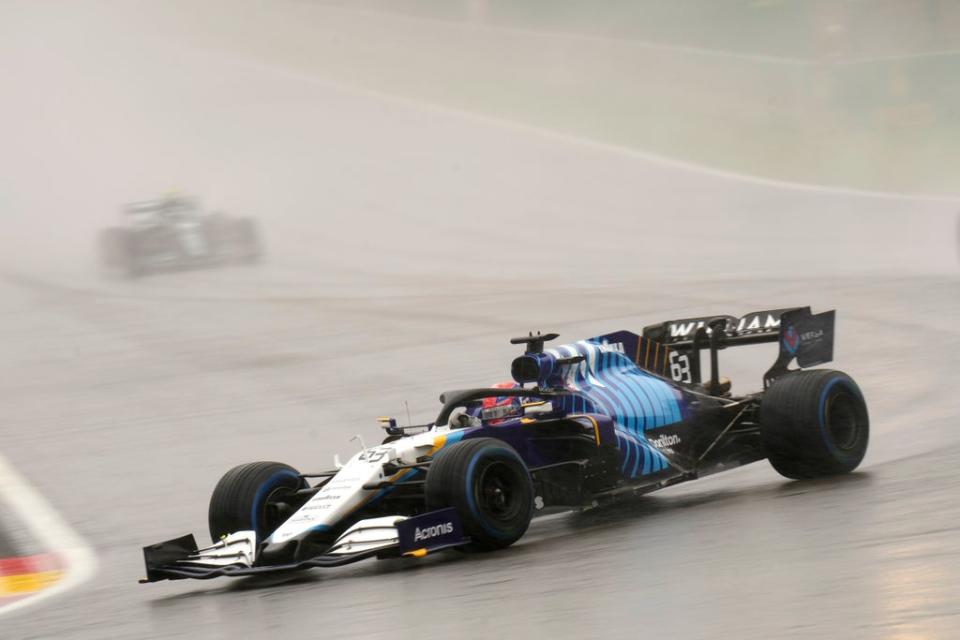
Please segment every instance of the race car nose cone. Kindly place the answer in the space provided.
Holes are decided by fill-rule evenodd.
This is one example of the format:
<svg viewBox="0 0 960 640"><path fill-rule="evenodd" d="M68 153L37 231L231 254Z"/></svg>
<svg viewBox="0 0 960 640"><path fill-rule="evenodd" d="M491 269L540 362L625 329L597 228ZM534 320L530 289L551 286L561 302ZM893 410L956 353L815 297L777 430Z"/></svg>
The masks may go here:
<svg viewBox="0 0 960 640"><path fill-rule="evenodd" d="M258 555L258 564L263 565L273 565L290 563L295 562L300 541L296 539L292 539L287 541L276 543L265 542L261 548Z"/></svg>

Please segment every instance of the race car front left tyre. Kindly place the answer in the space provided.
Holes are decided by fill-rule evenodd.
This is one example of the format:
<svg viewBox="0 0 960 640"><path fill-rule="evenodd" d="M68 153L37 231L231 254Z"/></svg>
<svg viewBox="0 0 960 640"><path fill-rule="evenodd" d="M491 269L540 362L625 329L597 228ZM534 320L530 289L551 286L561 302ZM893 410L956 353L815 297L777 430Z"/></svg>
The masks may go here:
<svg viewBox="0 0 960 640"><path fill-rule="evenodd" d="M204 231L212 252L219 260L236 263L251 264L259 261L262 254L262 244L256 222L250 217L239 217L217 213L207 215L204 224Z"/></svg>
<svg viewBox="0 0 960 640"><path fill-rule="evenodd" d="M471 539L470 549L485 551L504 548L514 543L526 532L534 512L534 490L530 474L523 460L509 444L493 438L477 438L458 442L440 451L430 465L425 482L426 505L432 509L454 507L459 515L465 532Z"/></svg>
<svg viewBox="0 0 960 640"><path fill-rule="evenodd" d="M208 521L211 538L215 542L225 535L239 531L254 530L259 542L267 537L295 511L303 500L296 497L295 492L307 485L297 470L285 464L274 462L254 462L237 466L228 471L217 484L211 497L208 514Z"/></svg>
<svg viewBox="0 0 960 640"><path fill-rule="evenodd" d="M762 441L770 462L778 473L792 479L803 479L849 473L859 465L865 454L869 438L869 418L862 392L852 378L840 371L823 369L793 372L776 379L764 396L760 408L760 429Z"/></svg>

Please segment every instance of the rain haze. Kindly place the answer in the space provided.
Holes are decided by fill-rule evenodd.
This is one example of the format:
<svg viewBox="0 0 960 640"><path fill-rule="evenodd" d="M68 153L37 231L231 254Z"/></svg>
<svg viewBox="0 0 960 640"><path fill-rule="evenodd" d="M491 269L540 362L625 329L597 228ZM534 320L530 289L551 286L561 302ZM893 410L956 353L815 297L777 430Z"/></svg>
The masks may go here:
<svg viewBox="0 0 960 640"><path fill-rule="evenodd" d="M299 634L357 638L579 637L948 639L960 631L960 444L955 393L960 339L960 4L946 0L619 0L603 3L562 0L155 0L0 0L0 634L1 638L263 638ZM383 439L379 415L419 425L436 419L444 390L486 387L511 378L511 361L524 351L508 339L539 331L561 334L546 348L676 320L805 307L837 311L831 368L851 375L869 406L869 449L851 474L789 481L764 460L682 484L663 476L663 490L534 518L522 539L494 553L441 552L275 575L145 583L144 547L192 532L206 546L210 495L227 469L256 460L278 460L303 473L323 472ZM723 349L718 357L729 388L719 395L703 353L704 390L733 403L760 391L777 355L778 327L770 344Z"/></svg>

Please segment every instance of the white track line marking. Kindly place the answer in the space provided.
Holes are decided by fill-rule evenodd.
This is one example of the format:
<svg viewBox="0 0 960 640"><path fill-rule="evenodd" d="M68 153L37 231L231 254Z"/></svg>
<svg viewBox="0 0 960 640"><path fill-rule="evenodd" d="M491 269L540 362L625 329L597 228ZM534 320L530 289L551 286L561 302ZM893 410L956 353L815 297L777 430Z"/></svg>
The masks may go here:
<svg viewBox="0 0 960 640"><path fill-rule="evenodd" d="M0 455L0 490L2 498L23 521L32 536L44 546L44 550L58 555L63 561L63 577L51 587L6 604L0 604L0 616L13 612L67 591L91 578L96 571L96 557L92 550L49 504L41 494Z"/></svg>

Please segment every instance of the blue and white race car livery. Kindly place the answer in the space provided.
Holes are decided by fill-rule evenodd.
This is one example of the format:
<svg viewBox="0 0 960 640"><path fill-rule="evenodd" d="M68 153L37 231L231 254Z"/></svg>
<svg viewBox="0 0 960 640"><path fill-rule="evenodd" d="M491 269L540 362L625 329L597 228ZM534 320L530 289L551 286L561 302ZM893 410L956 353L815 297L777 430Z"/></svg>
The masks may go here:
<svg viewBox="0 0 960 640"><path fill-rule="evenodd" d="M274 571L341 565L370 557L420 557L449 547L494 551L520 540L536 514L595 506L622 497L643 493L766 458L784 477L807 478L851 472L864 457L870 429L866 405L857 383L840 371L809 368L832 360L835 312L812 314L807 307L756 312L742 317L720 316L674 320L646 327L641 335L621 331L546 349L555 333L512 339L525 350L511 365L512 381L491 387L444 392L437 420L425 425L401 427L392 418L381 419L388 435L380 445L363 449L334 470L307 475L279 462L253 462L230 469L215 487L208 510L212 545L200 548L191 534L144 548L148 581L246 575ZM758 392L736 397L719 373L718 352L726 347L777 341L780 353ZM701 374L701 357L708 354L709 374Z"/></svg>

